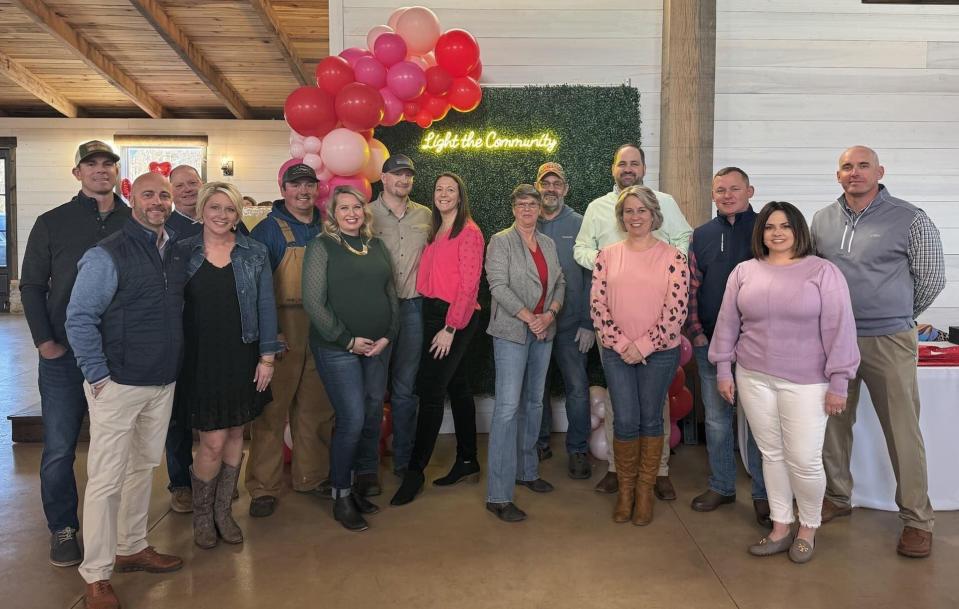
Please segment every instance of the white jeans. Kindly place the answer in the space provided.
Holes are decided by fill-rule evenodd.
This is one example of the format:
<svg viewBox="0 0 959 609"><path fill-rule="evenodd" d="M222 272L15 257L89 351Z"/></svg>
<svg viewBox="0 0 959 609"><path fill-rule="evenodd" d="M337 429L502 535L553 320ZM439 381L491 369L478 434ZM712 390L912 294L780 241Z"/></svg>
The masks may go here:
<svg viewBox="0 0 959 609"><path fill-rule="evenodd" d="M154 468L160 464L171 414L175 383L163 386L128 386L109 381L97 397L93 397L89 384L83 383L89 407L90 427L90 442L87 462L88 480L85 492L83 517L84 559L79 568L80 574L87 583L110 579L114 565L115 555L132 555L146 548L147 523Z"/></svg>
<svg viewBox="0 0 959 609"><path fill-rule="evenodd" d="M788 524L795 521L792 505L794 495L798 506L800 523L807 527L818 527L821 523L822 500L825 492L826 480L822 459L823 444L828 416L825 411L825 396L828 389L828 383L803 385L738 366L736 371L737 391L757 444L762 454L764 478L773 521Z"/></svg>

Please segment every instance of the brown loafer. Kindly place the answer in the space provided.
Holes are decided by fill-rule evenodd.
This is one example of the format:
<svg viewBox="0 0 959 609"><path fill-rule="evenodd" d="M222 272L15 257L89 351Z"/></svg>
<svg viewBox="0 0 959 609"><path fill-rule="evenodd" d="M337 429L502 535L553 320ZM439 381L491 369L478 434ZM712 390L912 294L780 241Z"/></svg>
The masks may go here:
<svg viewBox="0 0 959 609"><path fill-rule="evenodd" d="M594 488L595 492L606 494L614 494L618 492L618 480L615 472L607 472L605 476L599 481Z"/></svg>
<svg viewBox="0 0 959 609"><path fill-rule="evenodd" d="M850 516L852 512L852 508L849 506L840 506L827 499L823 499L821 518L821 522L824 524L838 517Z"/></svg>
<svg viewBox="0 0 959 609"><path fill-rule="evenodd" d="M182 559L176 556L158 553L151 545L136 554L126 556L116 555L114 571L119 572L143 571L151 573L165 573L179 570L183 565Z"/></svg>
<svg viewBox="0 0 959 609"><path fill-rule="evenodd" d="M736 498L735 495L728 496L722 495L711 489L692 499L691 506L692 510L699 512L710 512L716 510L720 505L735 503Z"/></svg>
<svg viewBox="0 0 959 609"><path fill-rule="evenodd" d="M932 532L926 531L909 526L905 526L897 546L897 553L904 556L914 558L923 558L929 556L931 552L932 542Z"/></svg>
<svg viewBox="0 0 959 609"><path fill-rule="evenodd" d="M654 488L654 492L657 499L664 501L671 501L676 499L677 497L675 490L668 476L657 476Z"/></svg>
<svg viewBox="0 0 959 609"><path fill-rule="evenodd" d="M86 609L120 609L121 605L109 581L110 580L101 580L93 583L87 584L84 597L84 605Z"/></svg>

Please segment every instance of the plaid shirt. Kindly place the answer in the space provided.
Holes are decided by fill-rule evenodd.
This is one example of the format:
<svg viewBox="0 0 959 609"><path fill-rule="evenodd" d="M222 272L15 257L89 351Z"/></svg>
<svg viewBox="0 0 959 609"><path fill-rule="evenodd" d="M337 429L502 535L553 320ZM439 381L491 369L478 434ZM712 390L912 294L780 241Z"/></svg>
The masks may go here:
<svg viewBox="0 0 959 609"><path fill-rule="evenodd" d="M689 278L688 313L684 328L686 335L691 341L704 334L704 330L698 314L699 309L698 300L699 291L703 278L702 272L698 269L695 255L692 248L692 237L690 240L690 248L688 254Z"/></svg>

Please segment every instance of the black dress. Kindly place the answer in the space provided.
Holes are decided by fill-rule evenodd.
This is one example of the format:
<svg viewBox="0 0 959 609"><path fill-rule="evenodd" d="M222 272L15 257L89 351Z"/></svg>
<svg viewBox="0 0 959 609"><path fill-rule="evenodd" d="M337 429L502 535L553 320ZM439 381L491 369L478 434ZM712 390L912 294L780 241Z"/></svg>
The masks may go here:
<svg viewBox="0 0 959 609"><path fill-rule="evenodd" d="M220 269L205 260L185 286L185 302L183 326L185 350L183 367L176 388L177 416L187 418L193 428L208 431L243 425L259 415L270 396L257 392L253 380L259 356L259 342L243 343L240 313L232 263Z"/></svg>

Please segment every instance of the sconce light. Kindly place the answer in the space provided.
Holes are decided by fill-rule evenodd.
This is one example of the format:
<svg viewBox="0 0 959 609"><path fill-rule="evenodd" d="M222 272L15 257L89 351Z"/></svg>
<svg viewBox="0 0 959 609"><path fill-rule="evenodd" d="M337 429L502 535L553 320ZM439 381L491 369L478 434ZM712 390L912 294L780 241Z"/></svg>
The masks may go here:
<svg viewBox="0 0 959 609"><path fill-rule="evenodd" d="M228 158L224 158L221 163L221 171L223 176L232 177L234 174L234 164L233 160Z"/></svg>

